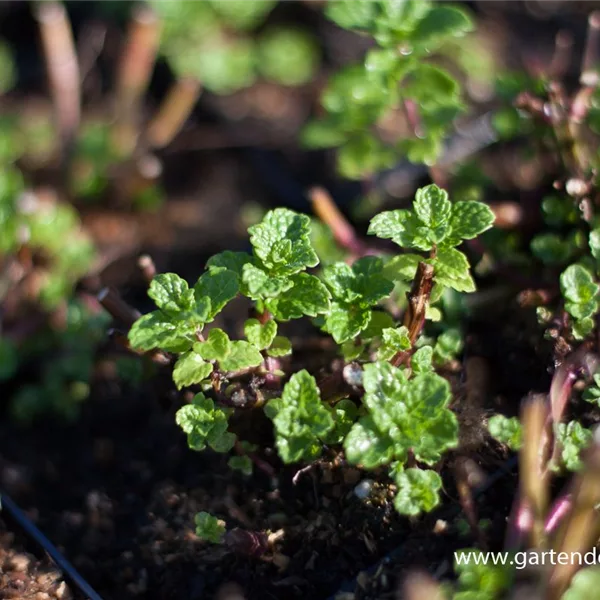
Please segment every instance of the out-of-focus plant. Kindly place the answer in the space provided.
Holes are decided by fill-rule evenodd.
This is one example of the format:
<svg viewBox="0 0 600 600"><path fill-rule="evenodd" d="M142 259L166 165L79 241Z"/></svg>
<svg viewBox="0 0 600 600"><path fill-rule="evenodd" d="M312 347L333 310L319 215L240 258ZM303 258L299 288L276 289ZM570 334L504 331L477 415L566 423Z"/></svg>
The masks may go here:
<svg viewBox="0 0 600 600"><path fill-rule="evenodd" d="M39 331L34 337L12 346L21 373L14 369L13 374L22 375L29 369L38 374L28 376L28 382L20 387L10 399L9 412L17 420L26 424L43 416L54 415L70 421L78 416L82 402L88 398L97 348L104 336L108 322L107 315L102 312L92 312L83 302L71 301L68 305L64 324L52 327L48 326Z"/></svg>
<svg viewBox="0 0 600 600"><path fill-rule="evenodd" d="M220 94L227 94L251 86L260 76L284 85L297 86L309 82L314 75L319 61L318 45L309 33L292 26L262 26L270 12L278 3L274 0L246 0L195 2L165 2L154 0L150 2L164 22L161 44L161 50L178 76L199 78L206 88Z"/></svg>
<svg viewBox="0 0 600 600"><path fill-rule="evenodd" d="M445 139L455 119L463 110L461 85L449 71L428 59L444 50L450 40L462 37L473 29L472 20L464 9L445 3L433 3L419 0L396 3L385 0L344 0L327 4L326 15L340 26L374 38L376 46L368 51L362 63L344 68L330 79L321 100L325 115L309 124L303 134L304 144L314 148L338 147L337 157L339 170L344 176L356 179L371 175L393 165L399 157L406 156L411 162L432 165L441 154Z"/></svg>

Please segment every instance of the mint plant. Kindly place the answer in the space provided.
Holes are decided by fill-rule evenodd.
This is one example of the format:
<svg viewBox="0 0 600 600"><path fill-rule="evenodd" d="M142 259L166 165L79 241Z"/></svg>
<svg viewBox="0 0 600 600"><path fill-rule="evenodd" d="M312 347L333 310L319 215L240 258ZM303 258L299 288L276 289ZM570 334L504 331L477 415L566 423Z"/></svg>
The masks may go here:
<svg viewBox="0 0 600 600"><path fill-rule="evenodd" d="M511 450L515 451L519 450L522 444L522 428L518 417L509 418L503 415L498 414L491 417L488 421L488 428L491 435L502 444L506 444Z"/></svg>
<svg viewBox="0 0 600 600"><path fill-rule="evenodd" d="M593 316L598 312L600 287L595 282L592 273L582 265L575 264L570 266L561 274L560 281L561 291L565 301L565 309L571 317L573 334L576 339L584 339L594 328Z"/></svg>
<svg viewBox="0 0 600 600"><path fill-rule="evenodd" d="M338 448L349 462L369 470L385 466L397 487L396 509L407 516L432 510L438 503L442 480L434 470L422 470L421 465L434 466L458 443L458 422L450 407L452 396L449 383L434 371L460 353L462 341L459 331L447 329L432 346L420 337L426 321L428 305L448 286L462 292L475 290L467 259L455 246L492 226L493 214L485 205L474 201L451 203L446 192L433 185L418 190L413 210L388 211L373 218L369 232L425 254L402 254L396 257L361 256L349 264L334 260L318 272L319 258L312 245L310 218L282 207L268 212L261 222L249 228L251 253L223 251L207 260L207 269L192 286L174 273L156 275L147 290L157 309L135 321L129 332L129 344L139 351L162 351L173 357L173 381L178 389L195 388L194 400L180 408L176 418L193 450L211 449L225 454L235 447L238 456L230 458L231 467L249 474L255 450L239 438L230 418L236 412L262 407L273 425L277 452L284 463L311 462L323 456L325 449ZM293 347L289 339L278 334L282 322L307 317L332 339L347 362L343 381L332 385L318 379L306 368L288 373ZM252 300L256 316L244 322L244 340L232 339L226 331L212 325L227 304L240 295ZM384 310L398 282L412 286L402 325ZM249 393L241 396L239 390L248 385Z"/></svg>
<svg viewBox="0 0 600 600"><path fill-rule="evenodd" d="M559 423L556 429L557 440L561 448L560 463L553 466L558 469L562 466L569 471L580 471L583 467L583 463L581 459L581 452L591 444L593 437L592 431L586 429L577 421L571 421L568 423Z"/></svg>
<svg viewBox="0 0 600 600"><path fill-rule="evenodd" d="M218 544L221 543L225 534L225 525L223 521L207 512L200 512L195 515L196 530L196 534L199 538L214 544Z"/></svg>
<svg viewBox="0 0 600 600"><path fill-rule="evenodd" d="M327 16L339 26L373 38L377 45L368 51L362 63L344 68L331 78L322 96L322 103L326 116L308 125L304 132L304 143L310 147L338 147L338 167L343 176L358 179L391 166L401 154L416 163L433 164L441 154L443 143L455 119L463 110L460 83L445 69L428 61L431 56L442 54L449 42L461 38L474 28L471 19L461 7L418 0L398 3L387 0L344 0L328 4L325 11ZM410 133L385 135L386 119L398 119L404 113L406 126ZM383 135L374 134L377 125L384 131Z"/></svg>
<svg viewBox="0 0 600 600"><path fill-rule="evenodd" d="M322 441L334 427L334 421L330 412L321 401L320 394L315 380L305 369L292 376L284 388L282 397L270 400L265 408L267 415L273 422L276 434L276 442L279 454L284 462L291 463L302 460L311 461L320 456L323 445Z"/></svg>
<svg viewBox="0 0 600 600"><path fill-rule="evenodd" d="M163 30L161 40L161 50L178 76L198 78L210 90L218 94L229 94L251 86L260 77L288 86L302 85L310 81L320 60L316 41L306 32L296 28L265 24L270 13L277 4L276 0L235 0L225 3L217 1L198 3L166 3L159 0L152 0L151 4L163 21Z"/></svg>
<svg viewBox="0 0 600 600"><path fill-rule="evenodd" d="M207 445L217 452L227 453L233 446L235 442L235 436L228 431L228 419L232 411L215 406L212 400L199 393L194 398L191 404L186 405L179 409L176 416L176 422L187 435L189 448L199 451L203 450Z"/></svg>
<svg viewBox="0 0 600 600"><path fill-rule="evenodd" d="M434 266L436 283L441 286L446 286L462 292L471 292L476 289L469 271L468 258L461 252L455 248L465 240L472 239L491 227L494 221L494 214L484 203L473 201L461 201L451 204L447 192L432 184L417 191L413 210L404 209L380 213L371 222L368 232L381 238L390 239L403 248L429 251L429 257L425 262ZM420 258L415 257L415 263Z"/></svg>

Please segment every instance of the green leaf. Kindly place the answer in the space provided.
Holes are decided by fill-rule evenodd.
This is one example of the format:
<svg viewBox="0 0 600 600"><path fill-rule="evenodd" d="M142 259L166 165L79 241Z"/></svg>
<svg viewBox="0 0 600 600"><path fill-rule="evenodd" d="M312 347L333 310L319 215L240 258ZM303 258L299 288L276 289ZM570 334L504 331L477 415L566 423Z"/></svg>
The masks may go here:
<svg viewBox="0 0 600 600"><path fill-rule="evenodd" d="M360 296L359 292L353 289L354 285L355 275L351 266L343 262L339 262L326 266L323 270L322 276L323 280L330 290L335 299L350 303L356 301Z"/></svg>
<svg viewBox="0 0 600 600"><path fill-rule="evenodd" d="M207 443L217 452L229 452L236 438L227 431L229 413L220 408L215 406L212 400L199 393L194 397L193 402L180 408L176 414L176 422L187 435L188 444L191 449L198 451L205 450Z"/></svg>
<svg viewBox="0 0 600 600"><path fill-rule="evenodd" d="M144 315L133 324L128 334L128 339L132 347L143 351L147 351L158 348L168 351L177 352L182 352L189 349L193 343L193 329L173 320L167 315L161 311L154 311L154 312Z"/></svg>
<svg viewBox="0 0 600 600"><path fill-rule="evenodd" d="M411 36L411 41L415 44L425 47L431 51L441 44L445 42L450 38L460 38L475 28L472 20L462 8L452 6L434 5L421 21L417 25Z"/></svg>
<svg viewBox="0 0 600 600"><path fill-rule="evenodd" d="M448 382L433 372L418 374L408 381L404 372L386 362L379 361L364 365L363 384L365 391L363 402L368 411L368 430L357 429L354 449L358 451L362 447L359 441L367 436L377 442L378 449L382 439L391 447L385 455L387 461L391 457L403 463L411 450L416 459L430 464L439 460L443 451L456 446L458 439L458 424L455 416L447 407L451 399L450 388ZM371 458L363 459L357 454L353 454L349 461L362 463L374 460ZM365 440L364 448L371 448Z"/></svg>
<svg viewBox="0 0 600 600"><path fill-rule="evenodd" d="M210 258L207 262L207 267L212 270L214 268L225 268L237 274L239 279L241 278L243 269L246 264L252 263L252 258L247 252L241 252L225 251Z"/></svg>
<svg viewBox="0 0 600 600"><path fill-rule="evenodd" d="M371 315L371 310L362 308L357 305L351 306L340 304L332 301L330 310L327 314L325 320L324 330L331 334L336 342L340 344L353 339L363 330L368 326Z"/></svg>
<svg viewBox="0 0 600 600"><path fill-rule="evenodd" d="M443 242L452 246L460 244L462 241L472 239L492 227L495 219L494 213L486 204L475 201L460 201L452 204L452 212L450 220L450 225L451 229L449 237Z"/></svg>
<svg viewBox="0 0 600 600"><path fill-rule="evenodd" d="M432 184L417 190L414 203L414 209L417 216L427 227L435 233L433 241L437 243L441 242L447 234L449 227L450 216L452 209L452 205L449 200L447 192L434 184Z"/></svg>
<svg viewBox="0 0 600 600"><path fill-rule="evenodd" d="M442 481L440 476L434 471L415 468L411 468L396 474L395 479L398 491L394 500L394 506L399 513L408 516L416 516L422 512L429 512L435 508L440 502L439 492L442 486Z"/></svg>
<svg viewBox="0 0 600 600"><path fill-rule="evenodd" d="M306 370L302 370L291 377L284 387L282 398L269 401L265 411L268 417L272 419L276 430L276 443L279 455L285 463L292 463L301 460L311 460L317 457L321 451L321 440L334 428L334 422L330 413L321 401L318 387L315 380Z"/></svg>
<svg viewBox="0 0 600 600"><path fill-rule="evenodd" d="M384 276L388 279L394 282L410 282L414 279L419 263L425 261L422 256L415 254L401 254L392 258L385 264L384 271Z"/></svg>
<svg viewBox="0 0 600 600"><path fill-rule="evenodd" d="M493 600L502 597L504 591L510 588L513 580L514 566L510 564L504 565L495 565L485 561L485 553L477 549L464 549L455 553L454 564L454 569L458 576L458 583L459 591L453 595L453 600Z"/></svg>
<svg viewBox="0 0 600 600"><path fill-rule="evenodd" d="M378 350L378 360L389 360L395 356L398 352L410 350L411 344L408 334L408 329L403 326L396 328L387 328L382 331L382 343Z"/></svg>
<svg viewBox="0 0 600 600"><path fill-rule="evenodd" d="M210 331L206 341L194 344L194 351L202 358L206 360L215 360L220 361L226 358L229 354L231 350L231 342L227 334L221 329L215 328Z"/></svg>
<svg viewBox="0 0 600 600"><path fill-rule="evenodd" d="M430 346L423 346L414 353L411 358L411 368L415 374L431 372L433 369L432 363L433 355L433 348Z"/></svg>
<svg viewBox="0 0 600 600"><path fill-rule="evenodd" d="M429 250L433 247L433 243L429 238L429 228L422 223L412 211L401 209L400 210L386 211L378 214L371 220L368 233L383 239L390 239L395 243L404 248L416 248L422 250Z"/></svg>
<svg viewBox="0 0 600 600"><path fill-rule="evenodd" d="M275 26L270 25L259 35L258 46L257 66L260 73L266 78L286 86L299 86L307 83L312 79L319 64L319 49L315 38L306 31L298 28Z"/></svg>
<svg viewBox="0 0 600 600"><path fill-rule="evenodd" d="M253 469L253 464L251 459L247 456L231 456L228 461L228 465L231 469L241 471L244 475L248 476L252 475Z"/></svg>
<svg viewBox="0 0 600 600"><path fill-rule="evenodd" d="M596 260L600 260L600 228L596 228L590 232L589 237L589 244L592 255Z"/></svg>
<svg viewBox="0 0 600 600"><path fill-rule="evenodd" d="M150 284L148 294L154 301L157 306L167 314L173 316L183 311L187 311L192 309L194 305L194 291L189 289L187 282L174 273L157 274Z"/></svg>
<svg viewBox="0 0 600 600"><path fill-rule="evenodd" d="M330 294L326 287L317 277L304 273L300 273L290 278L294 286L277 298L267 300L265 304L269 311L279 320L287 320L300 318L305 315L315 317L319 314L327 313L330 308Z"/></svg>
<svg viewBox="0 0 600 600"><path fill-rule="evenodd" d="M267 213L262 222L249 228L250 238L255 254L268 269L279 275L289 275L300 272L308 267L315 267L318 263L318 258L311 245L310 238L310 218L287 209L279 208Z"/></svg>
<svg viewBox="0 0 600 600"><path fill-rule="evenodd" d="M262 324L256 319L250 319L245 322L244 331L245 335L249 342L255 346L260 350L270 347L277 333L277 324L274 320L269 320Z"/></svg>
<svg viewBox="0 0 600 600"><path fill-rule="evenodd" d="M442 365L456 358L458 354L462 351L463 345L463 338L461 332L457 329L448 329L438 337L433 352L433 357L436 364Z"/></svg>
<svg viewBox="0 0 600 600"><path fill-rule="evenodd" d="M432 262L435 268L434 275L435 282L439 285L450 287L460 292L471 292L475 291L475 284L470 274L468 259L464 254L455 248L442 248L438 250L436 257Z"/></svg>
<svg viewBox="0 0 600 600"><path fill-rule="evenodd" d="M287 338L283 336L276 336L273 341L270 347L267 351L267 354L272 357L281 357L286 356L292 353L292 346L291 341Z"/></svg>
<svg viewBox="0 0 600 600"><path fill-rule="evenodd" d="M383 275L383 262L381 258L372 256L366 256L355 261L352 266L353 278L352 286L359 296L359 302L361 306L373 306L383 299L389 296L393 290L394 286L392 282L386 279Z"/></svg>
<svg viewBox="0 0 600 600"><path fill-rule="evenodd" d="M361 333L361 340L370 341L376 337L380 337L384 329L394 327L394 319L386 312L376 310L372 310L370 319L368 325Z"/></svg>
<svg viewBox="0 0 600 600"><path fill-rule="evenodd" d="M206 512L200 512L195 515L196 535L202 539L217 544L221 543L225 532L225 527L224 522L218 519L212 515Z"/></svg>
<svg viewBox="0 0 600 600"><path fill-rule="evenodd" d="M323 279L331 291L336 301L332 303L331 309L326 318L325 329L333 335L337 343L342 343L353 338L368 325L372 313L367 309L389 295L393 289L393 283L383 277L383 263L380 258L368 256L357 260L351 267L344 263L337 263L327 266L323 271Z"/></svg>
<svg viewBox="0 0 600 600"><path fill-rule="evenodd" d="M301 133L301 142L304 147L318 149L339 146L343 144L347 136L341 127L332 119L321 119L311 121L305 126Z"/></svg>
<svg viewBox="0 0 600 600"><path fill-rule="evenodd" d="M488 428L491 435L501 443L505 444L512 450L516 451L520 449L522 444L522 429L520 421L518 417L509 418L502 415L495 415L488 420Z"/></svg>
<svg viewBox="0 0 600 600"><path fill-rule="evenodd" d="M568 262L573 255L576 248L567 240L557 234L551 233L546 233L534 237L530 245L534 255L547 265L560 265Z"/></svg>
<svg viewBox="0 0 600 600"><path fill-rule="evenodd" d="M585 267L575 264L570 266L561 274L560 279L561 290L565 299L575 304L583 304L596 299L600 288L594 281L592 275Z"/></svg>
<svg viewBox="0 0 600 600"><path fill-rule="evenodd" d="M192 351L188 351L180 356L174 366L173 375L173 379L178 389L198 383L204 380L211 374L213 369L212 364L204 361L199 355Z"/></svg>
<svg viewBox="0 0 600 600"><path fill-rule="evenodd" d="M580 457L582 451L590 445L593 439L593 434L591 430L586 429L577 421L572 421L568 423L559 423L556 429L556 433L558 441L562 448L561 457L562 462L567 470L572 471L580 471L584 465Z"/></svg>
<svg viewBox="0 0 600 600"><path fill-rule="evenodd" d="M327 3L325 7L325 13L327 17L341 27L348 29L354 29L367 30L371 28L379 8L376 3L371 0L340 0L335 2Z"/></svg>
<svg viewBox="0 0 600 600"><path fill-rule="evenodd" d="M358 409L355 403L348 399L343 399L336 403L332 410L332 414L335 425L333 429L324 437L323 441L327 444L334 445L341 444L351 429L358 416Z"/></svg>
<svg viewBox="0 0 600 600"><path fill-rule="evenodd" d="M600 566L588 566L579 570L573 577L567 590L560 600L585 600L589 598L593 598L597 593L600 586Z"/></svg>
<svg viewBox="0 0 600 600"><path fill-rule="evenodd" d="M391 439L384 434L381 433L374 423L371 417L362 417L359 422L353 425L344 442L344 448L347 460L353 464L359 464L368 469L372 469L390 462L393 456L393 444Z"/></svg>
<svg viewBox="0 0 600 600"><path fill-rule="evenodd" d="M238 275L234 272L222 267L213 267L199 278L194 288L194 294L198 303L210 299L210 308L208 318L208 322L212 321L217 314L222 310L224 306L238 294L239 290Z"/></svg>
<svg viewBox="0 0 600 600"><path fill-rule="evenodd" d="M251 263L249 263L244 266L242 274L242 281L245 293L251 298L256 300L259 299L274 298L282 294L294 286L292 279L288 277L282 277L272 276L264 270Z"/></svg>
<svg viewBox="0 0 600 600"><path fill-rule="evenodd" d="M259 366L263 362L263 358L260 352L255 346L248 342L244 341L233 341L230 346L230 350L226 357L220 360L219 364L222 369L226 371L235 371L246 368Z"/></svg>

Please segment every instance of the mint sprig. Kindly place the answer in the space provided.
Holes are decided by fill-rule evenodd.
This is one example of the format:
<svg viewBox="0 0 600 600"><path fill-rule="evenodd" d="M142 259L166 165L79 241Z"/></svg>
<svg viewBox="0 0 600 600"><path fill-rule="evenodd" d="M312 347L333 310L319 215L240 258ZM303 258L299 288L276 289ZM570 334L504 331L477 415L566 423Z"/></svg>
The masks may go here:
<svg viewBox="0 0 600 600"><path fill-rule="evenodd" d="M469 271L469 263L467 257L454 247L466 240L473 238L490 228L494 221L494 214L485 204L474 201L464 201L451 204L447 192L432 184L417 191L414 204L414 210L403 209L383 212L372 219L368 232L381 238L390 239L403 248L430 251L430 257L424 260L435 267L435 280L439 285L449 287L464 292L471 292L475 290L475 285ZM416 268L417 257L407 254L405 258L400 257L386 267L386 273L398 273L399 279Z"/></svg>
<svg viewBox="0 0 600 600"><path fill-rule="evenodd" d="M330 412L321 402L320 393L315 380L306 370L302 370L292 376L285 386L281 398L271 399L265 408L266 415L273 421L276 433L276 443L280 457L286 463L292 463L301 460L313 460L320 455L322 448L322 441L334 427L334 422Z"/></svg>
<svg viewBox="0 0 600 600"><path fill-rule="evenodd" d="M355 464L361 464L366 468L374 468L395 460L403 464L411 450L416 459L427 464L433 464L439 460L443 451L456 446L458 427L455 415L447 408L452 396L448 382L434 373L419 374L409 380L404 372L386 362L375 362L364 366L363 383L365 391L363 402L367 410L367 415L354 425L343 444L348 460Z"/></svg>

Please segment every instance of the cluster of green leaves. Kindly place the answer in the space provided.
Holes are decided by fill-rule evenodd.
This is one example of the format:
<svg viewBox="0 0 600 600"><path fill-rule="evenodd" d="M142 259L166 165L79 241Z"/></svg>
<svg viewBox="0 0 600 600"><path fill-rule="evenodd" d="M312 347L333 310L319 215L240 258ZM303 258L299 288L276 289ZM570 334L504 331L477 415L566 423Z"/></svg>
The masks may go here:
<svg viewBox="0 0 600 600"><path fill-rule="evenodd" d="M456 553L454 564L454 571L459 576L454 589L449 590L452 600L495 600L502 597L512 586L516 569L512 564L493 564L492 561L485 560L485 554L476 549L464 549Z"/></svg>
<svg viewBox="0 0 600 600"><path fill-rule="evenodd" d="M196 534L199 538L218 545L222 540L225 533L225 523L209 513L203 511L196 514L195 518L196 530Z"/></svg>
<svg viewBox="0 0 600 600"><path fill-rule="evenodd" d="M432 466L457 444L457 419L449 408L451 393L449 383L435 372L433 367L451 361L461 349L461 333L451 328L441 334L433 346L417 340L413 347L407 327L398 325L380 304L389 299L396 283L412 279L420 261L432 265L436 289L443 290L446 286L463 291L474 290L466 256L455 248L463 239L470 239L491 226L493 215L485 205L474 201L451 203L446 193L433 185L417 191L414 209L384 213L373 218L370 232L395 241L405 249L429 251L429 255L405 254L386 261L376 256L359 257L352 265L333 260L316 274L306 272L320 263L311 241L310 218L287 209L270 210L259 223L249 228L252 252L223 252L208 259L207 269L192 287L174 273L156 275L147 292L158 309L140 318L129 331L130 345L144 351L158 349L176 355L172 378L179 389L198 385L203 391L177 412L177 421L187 435L190 448L200 450L209 447L216 452L251 450L229 430L229 418L237 405L228 396L228 382L247 375L284 377L278 361L293 351L289 339L278 334L279 323L308 316L340 346L340 353L348 360L360 361L353 385L365 392L360 404L346 394L323 399L315 378L306 370L293 373L276 399L269 389L263 410L273 423L277 450L284 463L316 460L327 446L343 447L349 462L371 469L386 465L398 489L395 504L398 511L410 516L437 506L442 482L436 471L405 466L408 461ZM205 331L229 302L240 296L250 299L260 317L247 320L244 327L245 340L234 340L217 326ZM249 474L252 462L243 454L230 460L233 467ZM402 368L388 363L400 352L411 358ZM210 390L218 391L215 400L209 399ZM408 258L404 265L398 259Z"/></svg>
<svg viewBox="0 0 600 600"><path fill-rule="evenodd" d="M71 206L62 203L42 200L32 193L27 191L21 172L13 165L3 165L0 175L0 258L17 254L21 248L27 248L31 252L44 258L45 265L39 267L41 285L39 289L38 298L43 307L51 309L68 296L76 281L87 272L93 261L94 251L92 244L81 228L77 213Z"/></svg>
<svg viewBox="0 0 600 600"><path fill-rule="evenodd" d="M600 287L595 283L593 274L585 267L579 264L572 264L560 275L560 284L562 295L565 301L564 308L571 317L573 336L577 339L584 339L594 328L594 315L598 312Z"/></svg>
<svg viewBox="0 0 600 600"><path fill-rule="evenodd" d="M71 301L68 306L65 326L58 329L46 328L17 346L5 338L0 338L0 381L10 379L20 367L25 370L39 368L39 377L30 377L28 383L20 387L11 399L9 407L11 415L20 422L29 423L38 418L53 414L65 419L73 419L78 416L81 404L89 395L89 383L93 370L97 346L104 337L109 320L107 315L100 313L94 314L81 302Z"/></svg>
<svg viewBox="0 0 600 600"><path fill-rule="evenodd" d="M348 178L361 178L393 165L399 155L405 155L414 163L433 164L442 152L444 140L454 120L464 109L459 82L445 69L426 61L433 54L441 54L448 43L464 36L473 29L472 21L463 9L455 6L419 0L396 2L389 0L342 0L326 4L326 15L340 26L374 38L377 45L368 51L362 63L344 68L331 78L321 99L326 116L309 124L303 135L305 144L311 147L338 147L338 168ZM391 144L373 133L373 128L396 111L406 108L406 102L415 110L416 132Z"/></svg>
<svg viewBox="0 0 600 600"><path fill-rule="evenodd" d="M160 0L152 0L151 4L163 20L162 50L178 76L194 76L201 80L208 89L219 94L227 94L251 86L259 76L287 86L303 85L312 79L319 62L319 51L316 41L306 32L295 27L271 26L261 27L276 4L276 0L209 0L205 2L164 2ZM260 33L254 33L260 26Z"/></svg>
<svg viewBox="0 0 600 600"><path fill-rule="evenodd" d="M500 414L498 414L491 417L488 421L488 428L491 435L502 444L506 444L511 450L516 451L520 449L522 445L522 427L518 417L509 418Z"/></svg>
<svg viewBox="0 0 600 600"><path fill-rule="evenodd" d="M87 120L81 125L76 138L72 161L69 166L69 179L70 191L76 199L97 202L105 197L115 179L115 175L118 171L117 167L130 158L123 151L112 134L112 123L108 120ZM148 183L133 192L127 201L132 208L140 210L151 210L160 206L164 200L164 192L160 185L153 183Z"/></svg>
<svg viewBox="0 0 600 600"><path fill-rule="evenodd" d="M179 409L176 415L176 422L187 435L189 448L199 451L204 450L207 445L217 452L227 453L235 445L235 435L227 431L228 427L228 419L232 411L215 406L212 400L199 393L194 398L191 404L186 405Z"/></svg>
<svg viewBox="0 0 600 600"><path fill-rule="evenodd" d="M430 465L439 461L446 450L456 446L458 439L458 425L455 415L448 407L452 397L448 382L433 372L420 373L409 378L404 370L394 367L386 362L378 361L364 366L363 383L365 394L362 401L366 412L352 427L344 441L345 454L350 462L371 469L394 462L393 475L399 487L399 493L396 499L396 507L401 513L410 514L431 510L440 501L437 492L441 487L441 480L435 472L410 469L403 471L402 466L411 454L417 461Z"/></svg>
<svg viewBox="0 0 600 600"><path fill-rule="evenodd" d="M581 459L581 452L590 445L593 435L591 431L585 428L577 421L571 421L567 423L557 423L555 430L556 441L560 448L557 464L552 465L553 469L558 470L565 469L569 471L579 471L583 466ZM522 426L517 416L510 418L503 415L495 415L488 420L488 428L491 435L500 442L507 445L512 451L519 451L523 443L523 435Z"/></svg>
<svg viewBox="0 0 600 600"><path fill-rule="evenodd" d="M578 421L571 421L568 423L559 423L556 428L555 433L556 437L561 449L560 460L560 464L553 466L557 470L563 467L569 471L580 471L583 467L583 463L581 459L581 452L591 444L593 437L592 431L583 427Z"/></svg>
<svg viewBox="0 0 600 600"><path fill-rule="evenodd" d="M472 239L493 226L494 215L487 205L476 201L461 201L453 203L449 200L447 192L433 184L417 190L413 210L403 209L383 212L372 219L369 229L369 233L391 240L403 248L430 252L429 258L424 261L421 255L405 254L397 257L396 262L388 266L387 273L397 266L400 276L411 273L413 278L419 262L426 262L434 266L436 284L441 287L446 286L461 292L471 292L476 289L471 276L467 257L455 247L465 240Z"/></svg>

